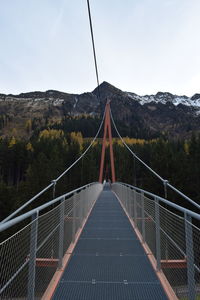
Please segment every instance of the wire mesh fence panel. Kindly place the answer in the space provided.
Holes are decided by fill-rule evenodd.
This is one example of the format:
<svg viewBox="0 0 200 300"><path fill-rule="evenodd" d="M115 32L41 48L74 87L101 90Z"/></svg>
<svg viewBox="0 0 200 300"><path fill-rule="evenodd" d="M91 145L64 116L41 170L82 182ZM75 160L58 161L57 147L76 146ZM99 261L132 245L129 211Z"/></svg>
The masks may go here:
<svg viewBox="0 0 200 300"><path fill-rule="evenodd" d="M175 242L174 243L174 247L180 249L184 255L186 253L186 249L185 230L184 214L178 215L162 206L160 206L160 224L161 230L167 235L169 240L170 239Z"/></svg>
<svg viewBox="0 0 200 300"><path fill-rule="evenodd" d="M70 245L74 241L75 235L82 224L89 211L102 189L102 184L94 184L81 191L72 195L65 200L64 196L60 197L54 208L38 217L38 210L33 216L33 221L11 237L0 244L0 299L40 299L43 295L50 283L57 269L61 267L63 257Z"/></svg>
<svg viewBox="0 0 200 300"><path fill-rule="evenodd" d="M38 218L38 227L37 248L37 256L41 255L41 257L48 257L57 258L58 256L58 251L56 243L58 244L58 230L60 223L60 214L61 204L47 213L43 215Z"/></svg>
<svg viewBox="0 0 200 300"><path fill-rule="evenodd" d="M133 192L134 194L133 190L129 190L129 215L131 219L133 219L134 213L134 205L133 202L134 196Z"/></svg>
<svg viewBox="0 0 200 300"><path fill-rule="evenodd" d="M146 215L148 215L151 220L154 221L155 221L155 207L154 200L147 198L149 197L144 196L144 208Z"/></svg>
<svg viewBox="0 0 200 300"><path fill-rule="evenodd" d="M137 216L136 221L137 219L137 225L138 229L142 235L142 206L141 199L141 195L142 194L138 193L136 195L136 204Z"/></svg>
<svg viewBox="0 0 200 300"><path fill-rule="evenodd" d="M192 224L193 240L193 246L194 256L194 260L195 268L200 275L200 230L196 225ZM200 282L197 281L198 285Z"/></svg>
<svg viewBox="0 0 200 300"><path fill-rule="evenodd" d="M59 228L57 228L52 234L43 246L37 253L36 264L35 286L35 297L42 297L42 296L46 290L51 280L57 269L59 260L58 251L58 245Z"/></svg>
<svg viewBox="0 0 200 300"><path fill-rule="evenodd" d="M187 269L188 289L188 298L192 298L193 297L197 300L200 296L200 230L197 226L193 224L194 220L186 218L185 227L186 225L186 237L188 242L186 248L188 257L187 260Z"/></svg>
<svg viewBox="0 0 200 300"><path fill-rule="evenodd" d="M195 294L197 299L200 299L200 274L199 270L195 269Z"/></svg>
<svg viewBox="0 0 200 300"><path fill-rule="evenodd" d="M1 267L0 290L0 299L11 299L15 297L25 299L27 294L27 283L29 263L30 245L30 241L31 223L28 226L4 242L0 244L0 263Z"/></svg>
<svg viewBox="0 0 200 300"><path fill-rule="evenodd" d="M72 225L73 223L72 214L74 202L74 200L73 196L65 200L64 205L64 222L63 227L64 225L63 234L63 254L66 252L69 247L71 242L72 242Z"/></svg>
<svg viewBox="0 0 200 300"><path fill-rule="evenodd" d="M123 184L115 183L113 188L135 223L137 229L143 237L143 239L157 261L157 268L162 270L166 278L175 292L178 298L185 300L195 300L200 299L200 236L199 221L198 217L191 219L192 212L182 209L175 205L171 205L169 201L164 201L158 196L150 194L150 198L145 195L146 192L142 190L136 189ZM129 200L128 205L125 198L127 194Z"/></svg>
<svg viewBox="0 0 200 300"><path fill-rule="evenodd" d="M156 235L155 216L155 205L154 201L144 196L144 208L145 226L145 239L146 243L153 254L156 258Z"/></svg>
<svg viewBox="0 0 200 300"><path fill-rule="evenodd" d="M35 297L42 297L42 296L49 284L51 280L57 269L59 260L59 238L60 226L61 212L63 208L61 204L47 213L39 217L38 222L38 237L36 259L35 282Z"/></svg>
<svg viewBox="0 0 200 300"><path fill-rule="evenodd" d="M183 286L187 286L187 270L186 259L182 251L176 244L173 240L166 235L166 233L161 230L161 267L168 281L174 290L178 297L178 292L181 287L181 290Z"/></svg>
<svg viewBox="0 0 200 300"><path fill-rule="evenodd" d="M127 212L130 217L131 217L131 191L129 188L127 191Z"/></svg>
<svg viewBox="0 0 200 300"><path fill-rule="evenodd" d="M72 240L72 219L69 217L65 217L64 224L64 252L66 252L70 245Z"/></svg>
<svg viewBox="0 0 200 300"><path fill-rule="evenodd" d="M200 229L194 225L193 226L193 244L194 254L195 272L195 283L196 287L195 290L197 299L199 298L200 300Z"/></svg>
<svg viewBox="0 0 200 300"><path fill-rule="evenodd" d="M73 213L73 225L72 223L73 227L73 240L75 240L75 235L79 228L79 224L80 224L78 212L79 206L79 199L77 195L78 194L74 194L73 199L73 204L74 202L73 208L74 206Z"/></svg>

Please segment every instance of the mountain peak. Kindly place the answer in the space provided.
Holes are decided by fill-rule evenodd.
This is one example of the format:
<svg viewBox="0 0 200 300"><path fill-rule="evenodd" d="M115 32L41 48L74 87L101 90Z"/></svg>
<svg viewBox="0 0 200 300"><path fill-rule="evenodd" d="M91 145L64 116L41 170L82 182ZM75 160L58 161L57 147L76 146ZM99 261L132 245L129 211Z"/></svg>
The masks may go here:
<svg viewBox="0 0 200 300"><path fill-rule="evenodd" d="M171 93L167 92L156 92L158 93L154 96L161 98L163 97L167 97L170 98L168 97L172 98L173 96Z"/></svg>
<svg viewBox="0 0 200 300"><path fill-rule="evenodd" d="M199 100L200 98L200 94L197 93L195 94L191 97L191 100Z"/></svg>
<svg viewBox="0 0 200 300"><path fill-rule="evenodd" d="M99 86L100 99L101 98L106 98L112 96L114 94L119 94L123 93L122 91L109 83L105 81L103 81ZM97 89L96 87L92 93L96 95L97 97L98 93L98 86Z"/></svg>

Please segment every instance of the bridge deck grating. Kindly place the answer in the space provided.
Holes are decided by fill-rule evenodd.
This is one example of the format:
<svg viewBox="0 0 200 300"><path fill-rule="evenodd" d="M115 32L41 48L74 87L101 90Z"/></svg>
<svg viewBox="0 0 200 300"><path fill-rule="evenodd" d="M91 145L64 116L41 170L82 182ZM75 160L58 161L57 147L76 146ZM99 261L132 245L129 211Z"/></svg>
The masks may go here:
<svg viewBox="0 0 200 300"><path fill-rule="evenodd" d="M53 299L78 299L88 300L92 299L101 300L105 299L114 300L144 299L148 300L159 299L165 300L167 298L155 273L138 239L118 201L112 192L106 187L97 201L87 222L68 265L64 272L55 292Z"/></svg>
<svg viewBox="0 0 200 300"><path fill-rule="evenodd" d="M93 284L91 283L69 282L61 282L59 285L59 293L57 289L54 299L62 299L85 300L92 300L96 299L101 300L131 300L136 299L141 300L145 299L146 300L150 300L154 299L158 300L162 300L166 299L166 297L161 290L159 285L151 282L149 283L137 283L133 284L115 283L97 283Z"/></svg>

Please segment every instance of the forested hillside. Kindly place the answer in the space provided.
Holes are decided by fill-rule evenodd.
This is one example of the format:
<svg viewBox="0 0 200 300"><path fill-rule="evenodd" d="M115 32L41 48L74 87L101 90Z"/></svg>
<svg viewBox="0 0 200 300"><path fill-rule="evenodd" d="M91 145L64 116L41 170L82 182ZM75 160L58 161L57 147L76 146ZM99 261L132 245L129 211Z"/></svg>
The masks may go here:
<svg viewBox="0 0 200 300"><path fill-rule="evenodd" d="M0 138L0 219L4 218L23 203L28 200L47 185L69 166L82 153L89 143L89 139L84 139L81 133L72 131L68 132L60 129L46 128L35 132L29 140L14 137ZM167 180L200 204L200 137L192 136L190 140L174 141L169 141L162 138L150 140L126 138L126 141L135 153L140 157L164 178ZM118 139L114 139L114 149L116 173L117 180L139 186L164 196L162 184L137 162L133 158ZM74 188L93 181L97 181L100 161L101 145L101 140L98 140L83 159L66 175L56 184L56 195L59 195ZM38 205L52 198L52 189L36 201L34 205ZM176 202L181 201L173 194L169 192L169 198ZM106 176L109 179L109 157L107 154L106 163L108 172ZM95 130L95 126L91 130L91 136ZM182 201L182 205L186 205Z"/></svg>

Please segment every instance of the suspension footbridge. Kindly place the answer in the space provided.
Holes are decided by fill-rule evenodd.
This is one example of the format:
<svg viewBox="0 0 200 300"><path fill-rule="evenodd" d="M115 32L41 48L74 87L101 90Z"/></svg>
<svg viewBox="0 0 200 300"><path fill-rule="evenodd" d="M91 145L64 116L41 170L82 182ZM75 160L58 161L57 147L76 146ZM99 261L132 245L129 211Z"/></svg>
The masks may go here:
<svg viewBox="0 0 200 300"><path fill-rule="evenodd" d="M110 109L110 102L108 100L102 120L96 135L88 147L75 162L49 183L49 185L7 217L0 224L0 231L7 237L0 245L0 299L4 300L11 299L37 299L102 300L130 300L134 299L157 300L174 299L189 300L200 300L200 215L194 211L199 211L200 205L184 194L156 172L131 150L119 133ZM118 136L131 155L150 172L159 179L163 186L165 195L161 197L138 187L116 181L114 154L112 144L111 121ZM67 173L87 154L99 135L104 123L104 130L98 182L93 182L55 198L56 184ZM170 201L167 196L168 189L172 190L185 201L194 206L195 210L189 210ZM107 136L109 140L111 175L109 182L105 182L104 166ZM88 11L97 83L99 88L99 79L89 0L87 0ZM53 192L52 199L40 206L28 210L29 206L51 188Z"/></svg>
<svg viewBox="0 0 200 300"><path fill-rule="evenodd" d="M199 210L199 205L178 190L153 170L133 152L125 142L119 133L110 110L110 104L108 100L104 115L97 134L89 146L80 157L57 178L53 180L49 185L0 223L0 232L7 232L15 226L20 229L0 244L0 299L113 299L188 299L192 300L200 298L200 232L199 225L200 215L176 204L167 199L151 193L140 188L116 181L112 144L111 121L124 145L136 159L161 180L167 197L167 189L171 189L195 206ZM87 153L97 137L104 123L104 126L99 181L91 183L55 198L56 183ZM23 213L21 212L51 187L53 191L53 199L40 206ZM107 134L109 138L111 167L112 178L109 183L104 181L104 165Z"/></svg>

